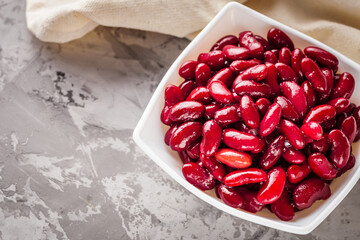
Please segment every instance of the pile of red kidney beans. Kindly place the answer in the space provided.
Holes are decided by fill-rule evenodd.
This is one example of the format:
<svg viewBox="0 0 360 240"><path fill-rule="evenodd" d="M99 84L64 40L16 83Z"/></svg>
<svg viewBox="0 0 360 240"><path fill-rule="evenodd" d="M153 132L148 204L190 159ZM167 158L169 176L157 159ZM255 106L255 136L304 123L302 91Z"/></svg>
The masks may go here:
<svg viewBox="0 0 360 240"><path fill-rule="evenodd" d="M285 221L291 220L296 212L310 207L317 200L327 199L331 194L329 183L354 166L356 157L352 154L351 144L360 138L360 108L349 101L355 87L355 81L351 73L338 73L338 59L332 54L318 47L310 46L304 49L294 48L294 44L287 34L276 28L271 28L267 34L267 39L247 31L241 32L238 37L233 35L224 36L215 43L209 52L200 54L197 60L188 60L179 67L179 75L185 80L178 86L168 84L165 90L165 104L161 114L161 121L170 127L165 136L165 142L173 150L178 152L183 163L182 171L186 180L201 190L209 190L215 188L217 195L227 205L253 212L261 211L265 206L278 217Z"/></svg>

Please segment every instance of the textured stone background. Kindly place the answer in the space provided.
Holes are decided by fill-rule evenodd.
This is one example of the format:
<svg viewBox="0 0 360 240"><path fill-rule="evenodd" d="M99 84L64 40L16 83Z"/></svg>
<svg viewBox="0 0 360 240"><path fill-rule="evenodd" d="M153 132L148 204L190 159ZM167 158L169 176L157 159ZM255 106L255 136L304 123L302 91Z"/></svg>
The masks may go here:
<svg viewBox="0 0 360 240"><path fill-rule="evenodd" d="M100 27L80 40L61 45L41 43L28 32L25 21L25 2L19 0L0 1L0 151L0 239L216 239L360 239L360 188L358 184L329 217L310 235L298 236L268 228L235 218L216 209L196 198L168 176L147 157L134 143L131 137L134 128L154 90L169 66L189 42L183 39L148 32Z"/></svg>

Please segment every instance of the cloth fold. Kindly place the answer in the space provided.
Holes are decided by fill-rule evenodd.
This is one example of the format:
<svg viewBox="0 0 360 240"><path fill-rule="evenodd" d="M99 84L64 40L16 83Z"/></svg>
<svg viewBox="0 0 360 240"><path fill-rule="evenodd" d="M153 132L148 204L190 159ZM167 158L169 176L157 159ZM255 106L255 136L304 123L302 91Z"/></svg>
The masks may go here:
<svg viewBox="0 0 360 240"><path fill-rule="evenodd" d="M173 0L56 0L27 0L26 16L28 28L42 41L64 43L81 37L99 25L129 28L151 31L182 37L191 38L207 24L226 3L231 2L227 0L218 0L214 1L208 0L183 0L179 1ZM360 63L360 14L360 1L356 0L343 1L339 0L255 0L237 0L255 10L288 25L313 37L330 46L356 61Z"/></svg>

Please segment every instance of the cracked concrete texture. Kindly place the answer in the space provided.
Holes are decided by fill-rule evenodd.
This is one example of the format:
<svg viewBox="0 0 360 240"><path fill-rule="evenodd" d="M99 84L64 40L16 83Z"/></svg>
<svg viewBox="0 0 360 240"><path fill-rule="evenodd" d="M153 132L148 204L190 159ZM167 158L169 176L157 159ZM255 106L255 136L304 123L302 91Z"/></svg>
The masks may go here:
<svg viewBox="0 0 360 240"><path fill-rule="evenodd" d="M18 0L4 2L0 7L0 30L3 34L0 40L0 152L0 239L203 239L360 239L359 219L360 189L357 184L349 195L319 227L309 235L299 236L275 230L235 218L203 202L184 189L151 161L134 143L131 138L132 132L151 96L168 67L189 42L185 40L159 34L132 30L100 27L83 38L63 45L38 42L26 28L24 13L25 2Z"/></svg>

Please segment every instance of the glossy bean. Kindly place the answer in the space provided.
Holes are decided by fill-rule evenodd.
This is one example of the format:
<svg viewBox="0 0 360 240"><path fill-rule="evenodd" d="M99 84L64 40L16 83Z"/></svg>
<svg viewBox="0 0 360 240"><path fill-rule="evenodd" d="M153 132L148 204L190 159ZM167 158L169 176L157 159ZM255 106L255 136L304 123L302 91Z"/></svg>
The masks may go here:
<svg viewBox="0 0 360 240"><path fill-rule="evenodd" d="M262 118L265 115L269 107L270 107L271 103L267 98L259 98L255 103L258 109L261 116Z"/></svg>
<svg viewBox="0 0 360 240"><path fill-rule="evenodd" d="M168 125L170 126L173 122L170 118L170 113L172 106L166 105L165 105L162 110L161 112L160 119L163 124Z"/></svg>
<svg viewBox="0 0 360 240"><path fill-rule="evenodd" d="M261 157L260 161L260 165L264 170L268 170L276 164L276 163L280 158L283 152L284 147L285 143L285 137L281 135L274 140L270 143Z"/></svg>
<svg viewBox="0 0 360 240"><path fill-rule="evenodd" d="M245 60L249 57L250 53L250 50L246 48L242 47L239 47L231 45L227 45L225 46L224 46L223 50L222 50L225 55L226 59L231 60L229 61L241 60Z"/></svg>
<svg viewBox="0 0 360 240"><path fill-rule="evenodd" d="M286 174L283 168L282 168L278 166L270 170L267 174L267 179L263 185L261 187L258 193L257 198L258 201L264 204L269 204L273 203L279 199L283 192L285 186L286 178Z"/></svg>
<svg viewBox="0 0 360 240"><path fill-rule="evenodd" d="M302 71L315 91L322 93L326 92L327 90L327 81L319 66L311 59L306 57L302 59L301 64Z"/></svg>
<svg viewBox="0 0 360 240"><path fill-rule="evenodd" d="M201 136L202 132L202 124L198 122L186 122L182 124L175 130L170 139L169 145L173 151L184 151L190 144Z"/></svg>
<svg viewBox="0 0 360 240"><path fill-rule="evenodd" d="M332 163L338 168L343 168L346 164L349 158L351 149L350 143L348 139L343 132L337 129L334 129L329 132L328 137L331 148L331 152L330 157Z"/></svg>
<svg viewBox="0 0 360 240"><path fill-rule="evenodd" d="M233 82L235 78L235 76L231 69L229 68L224 68L220 70L211 78L211 79L208 84L208 87L210 83L214 81L218 81L223 82L226 86L227 88L231 87Z"/></svg>
<svg viewBox="0 0 360 240"><path fill-rule="evenodd" d="M264 62L267 63L276 64L278 61L277 56L271 51L266 51L264 54Z"/></svg>
<svg viewBox="0 0 360 240"><path fill-rule="evenodd" d="M263 64L260 64L247 69L241 73L240 74L234 81L233 83L233 87L234 87L239 83L242 81L247 80L251 80L260 81L264 79L267 75L267 66Z"/></svg>
<svg viewBox="0 0 360 240"><path fill-rule="evenodd" d="M305 135L306 136L314 140L318 140L321 138L323 134L323 130L320 124L316 122L308 122L304 124L303 124L300 129L302 130Z"/></svg>
<svg viewBox="0 0 360 240"><path fill-rule="evenodd" d="M351 154L348 160L346 165L343 168L339 169L337 176L338 177L345 173L346 172L351 169L355 166L356 160L355 156L352 154Z"/></svg>
<svg viewBox="0 0 360 240"><path fill-rule="evenodd" d="M235 168L245 168L249 167L252 163L252 160L249 154L239 151L231 149L226 148L222 148L217 151L215 155L215 158L219 161L230 167Z"/></svg>
<svg viewBox="0 0 360 240"><path fill-rule="evenodd" d="M240 46L244 47L250 50L250 56L254 58L261 58L263 55L264 51L263 47L256 39L251 31L244 31L239 34L239 42Z"/></svg>
<svg viewBox="0 0 360 240"><path fill-rule="evenodd" d="M327 66L334 70L336 70L338 66L338 59L332 54L325 50L318 47L312 46L304 48L304 51L307 56L308 57L321 64L325 66Z"/></svg>
<svg viewBox="0 0 360 240"><path fill-rule="evenodd" d="M294 82L287 81L280 84L281 93L291 102L294 108L297 112L298 113L300 118L304 117L307 111L307 103L305 93L303 89L297 84Z"/></svg>
<svg viewBox="0 0 360 240"><path fill-rule="evenodd" d="M185 163L182 168L182 172L186 180L193 185L198 188L202 190L209 190L214 188L216 183L215 179L208 171L197 164L192 162L188 162L190 163Z"/></svg>
<svg viewBox="0 0 360 240"><path fill-rule="evenodd" d="M274 64L269 63L264 64L267 66L268 70L267 76L265 77L264 82L270 86L271 90L271 94L272 96L276 96L280 95L280 87L278 81L278 71Z"/></svg>
<svg viewBox="0 0 360 240"><path fill-rule="evenodd" d="M279 130L284 134L286 138L293 147L297 149L301 149L305 147L305 140L302 131L292 122L288 120L282 119L280 122L279 126Z"/></svg>
<svg viewBox="0 0 360 240"><path fill-rule="evenodd" d="M194 101L205 104L209 103L212 99L209 90L205 87L200 86L202 87L197 87L192 90L186 99L186 101Z"/></svg>
<svg viewBox="0 0 360 240"><path fill-rule="evenodd" d="M321 68L321 70L323 74L324 75L326 80L327 89L326 91L322 93L318 93L318 101L321 103L325 102L329 97L333 87L334 83L334 75L333 71L329 68L328 68L324 67L326 68Z"/></svg>
<svg viewBox="0 0 360 240"><path fill-rule="evenodd" d="M243 206L244 204L244 200L241 194L234 188L230 188L223 184L220 184L217 189L220 197L224 203L230 206L235 208L239 208Z"/></svg>
<svg viewBox="0 0 360 240"><path fill-rule="evenodd" d="M259 126L260 118L259 113L254 102L253 101L249 96L245 95L241 98L240 105L240 111L242 118L246 125L247 125L251 128L256 128Z"/></svg>
<svg viewBox="0 0 360 240"><path fill-rule="evenodd" d="M294 208L291 203L289 197L288 193L285 191L283 191L283 192L279 199L273 203L271 205L271 209L274 214L280 219L284 221L289 221L294 218L295 213Z"/></svg>
<svg viewBox="0 0 360 240"><path fill-rule="evenodd" d="M323 136L318 140L314 141L310 144L311 146L312 152L315 152L326 153L330 146L328 140L328 134L323 134Z"/></svg>
<svg viewBox="0 0 360 240"><path fill-rule="evenodd" d="M185 61L180 67L178 72L180 76L184 78L185 79L194 79L195 77L195 69L198 63L197 61L189 60L187 61Z"/></svg>
<svg viewBox="0 0 360 240"><path fill-rule="evenodd" d="M192 159L187 155L186 151L179 151L178 154L180 158L183 163L183 164L188 163L193 161L193 159Z"/></svg>
<svg viewBox="0 0 360 240"><path fill-rule="evenodd" d="M210 67L206 64L204 63L200 63L196 66L195 71L195 76L196 86L207 86L208 81L209 81L212 76Z"/></svg>
<svg viewBox="0 0 360 240"><path fill-rule="evenodd" d="M234 99L232 93L229 91L224 83L220 81L211 81L208 86L209 92L212 97L218 102L224 104L228 104L232 103Z"/></svg>
<svg viewBox="0 0 360 240"><path fill-rule="evenodd" d="M181 124L173 124L167 131L165 134L164 139L165 144L168 145L169 145L170 139L173 133L180 125Z"/></svg>
<svg viewBox="0 0 360 240"><path fill-rule="evenodd" d="M228 146L235 149L242 151L251 151L257 148L260 142L259 138L253 135L238 131L234 129L226 129L224 130L223 131L223 142Z"/></svg>
<svg viewBox="0 0 360 240"><path fill-rule="evenodd" d="M200 146L200 152L204 154L206 156L211 156L215 154L221 142L222 132L222 130L219 124L214 120L210 120L206 122L205 122L202 127L202 140Z"/></svg>
<svg viewBox="0 0 360 240"><path fill-rule="evenodd" d="M234 74L238 75L243 71L257 65L261 64L260 60L256 59L252 59L248 60L237 60L232 62L229 67L233 72Z"/></svg>
<svg viewBox="0 0 360 240"><path fill-rule="evenodd" d="M265 205L259 202L256 197L258 192L250 190L245 187L241 186L242 187L238 187L237 189L245 200L243 205L242 208L243 209L250 212L255 213L261 211L264 207Z"/></svg>
<svg viewBox="0 0 360 240"><path fill-rule="evenodd" d="M267 40L263 38L264 37L258 35L254 35L255 38L263 47L264 52L270 50L271 50L270 46Z"/></svg>
<svg viewBox="0 0 360 240"><path fill-rule="evenodd" d="M301 61L305 56L301 49L297 48L293 50L291 56L291 66L298 78L299 79L303 79L304 77L304 75L301 68Z"/></svg>
<svg viewBox="0 0 360 240"><path fill-rule="evenodd" d="M350 73L344 72L343 75L342 73L338 82L334 83L334 86L330 95L331 100L332 99L340 97L343 97L349 99L352 95L355 88L355 81L353 77Z"/></svg>
<svg viewBox="0 0 360 240"><path fill-rule="evenodd" d="M348 116L350 117L345 118L342 122L340 126L339 130L343 132L348 139L348 140L351 145L356 136L357 128L357 126L355 118L352 116Z"/></svg>
<svg viewBox="0 0 360 240"><path fill-rule="evenodd" d="M279 63L281 62L275 64L276 69L277 67L278 77L279 81L282 82L289 81L297 83L299 82L299 80L294 71L291 67L283 63Z"/></svg>
<svg viewBox="0 0 360 240"><path fill-rule="evenodd" d="M279 52L279 63L281 63L285 64L289 66L291 66L291 54L292 54L289 48L285 47L283 47Z"/></svg>
<svg viewBox="0 0 360 240"><path fill-rule="evenodd" d="M250 80L243 80L234 87L234 90L239 96L248 95L254 99L257 99L263 97L267 98L270 97L271 91L271 87L267 84L258 82Z"/></svg>
<svg viewBox="0 0 360 240"><path fill-rule="evenodd" d="M317 95L313 88L312 88L310 84L307 80L303 82L301 86L303 89L306 97L308 108L308 109L312 109L315 105L316 107L316 99Z"/></svg>
<svg viewBox="0 0 360 240"><path fill-rule="evenodd" d="M267 34L267 39L270 45L279 50L284 47L288 47L292 52L294 48L294 45L292 41L288 35L284 32L281 30L274 27L270 29Z"/></svg>
<svg viewBox="0 0 360 240"><path fill-rule="evenodd" d="M327 180L331 180L335 178L338 172L326 157L321 153L314 153L310 155L308 159L308 163L312 171L318 176L323 179Z"/></svg>
<svg viewBox="0 0 360 240"><path fill-rule="evenodd" d="M279 104L281 106L282 110L281 114L283 118L296 122L299 120L299 115L295 109L293 105L286 97L283 96L279 96L275 98L274 102Z"/></svg>
<svg viewBox="0 0 360 240"><path fill-rule="evenodd" d="M268 135L275 129L279 122L281 117L282 109L280 104L276 103L273 103L268 109L260 124L259 131L260 136L266 136Z"/></svg>
<svg viewBox="0 0 360 240"><path fill-rule="evenodd" d="M224 66L225 62L225 57L222 51L218 50L215 50L207 53L203 53L199 54L197 61L200 63L206 63L212 70L216 70L220 69Z"/></svg>
<svg viewBox="0 0 360 240"><path fill-rule="evenodd" d="M346 98L341 97L333 99L326 103L327 104L334 107L336 111L336 115L337 114L344 112L347 109L350 104L350 101Z"/></svg>
<svg viewBox="0 0 360 240"><path fill-rule="evenodd" d="M295 184L300 182L308 176L311 172L310 166L309 165L307 161L304 161L304 162L298 165L296 164L289 166L289 168L287 170L287 174L289 182Z"/></svg>
<svg viewBox="0 0 360 240"><path fill-rule="evenodd" d="M185 101L175 104L171 109L169 115L170 119L175 122L181 122L194 120L198 119L202 117L205 111L205 106L202 104L198 102L194 101Z"/></svg>
<svg viewBox="0 0 360 240"><path fill-rule="evenodd" d="M329 105L325 104L321 105L319 105L310 110L307 114L303 121L303 123L312 122L322 123L326 121L335 117L336 113L336 109L333 107Z"/></svg>
<svg viewBox="0 0 360 240"><path fill-rule="evenodd" d="M305 161L305 155L299 150L298 150L291 146L288 147L284 148L284 150L282 154L282 158L286 161L292 164L299 164Z"/></svg>
<svg viewBox="0 0 360 240"><path fill-rule="evenodd" d="M200 139L199 139L195 141L190 144L189 146L186 150L187 155L192 159L197 160L200 158Z"/></svg>
<svg viewBox="0 0 360 240"><path fill-rule="evenodd" d="M196 84L195 82L191 80L186 80L188 81L184 81L179 87L182 92L183 96L183 99L186 99L192 91L196 88Z"/></svg>
<svg viewBox="0 0 360 240"><path fill-rule="evenodd" d="M246 169L236 170L226 175L224 179L224 183L226 186L233 187L251 183L263 182L267 179L267 175L263 170L255 168L248 168Z"/></svg>
<svg viewBox="0 0 360 240"><path fill-rule="evenodd" d="M240 107L236 104L237 105L232 105L226 106L219 110L215 112L214 117L215 120L220 124L224 126L229 124L237 122L241 120L239 108Z"/></svg>
<svg viewBox="0 0 360 240"><path fill-rule="evenodd" d="M165 104L165 105L172 106L184 100L183 94L180 88L174 85L170 84L168 85L167 85L164 92Z"/></svg>
<svg viewBox="0 0 360 240"><path fill-rule="evenodd" d="M297 209L302 210L308 208L317 200L322 200L326 199L331 196L331 191L328 184L324 181L318 178L313 177L315 178L310 178L305 180L297 185L293 192L293 201Z"/></svg>

